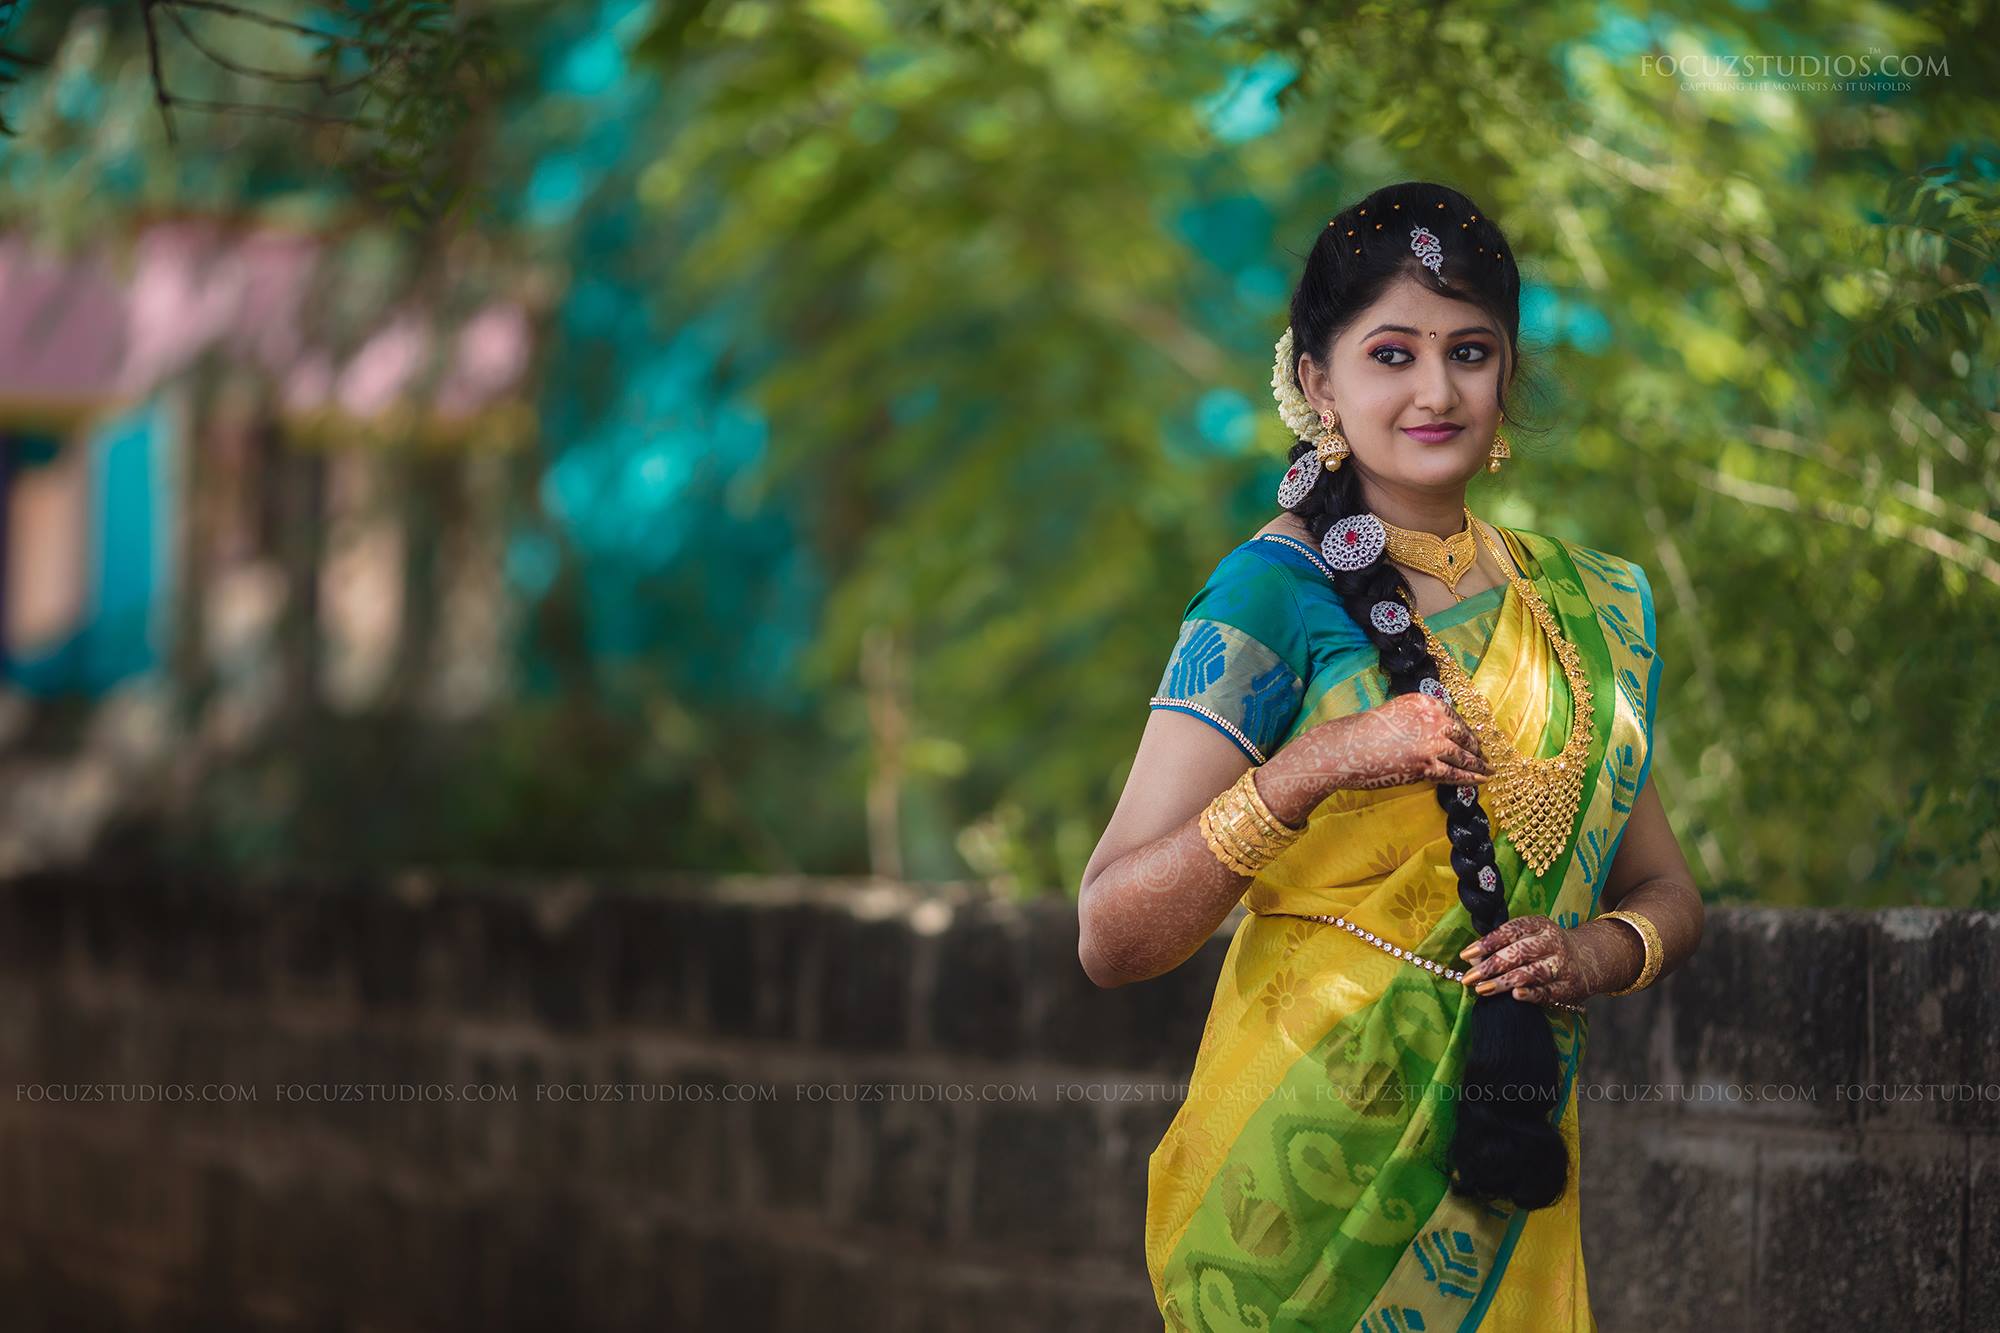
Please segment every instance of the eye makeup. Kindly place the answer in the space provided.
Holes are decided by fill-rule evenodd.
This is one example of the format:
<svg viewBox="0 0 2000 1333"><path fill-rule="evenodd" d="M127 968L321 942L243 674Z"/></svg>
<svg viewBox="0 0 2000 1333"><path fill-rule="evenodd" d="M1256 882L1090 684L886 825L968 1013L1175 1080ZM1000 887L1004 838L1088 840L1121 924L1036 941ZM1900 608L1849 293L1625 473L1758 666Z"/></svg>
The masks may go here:
<svg viewBox="0 0 2000 1333"><path fill-rule="evenodd" d="M1394 367L1413 363L1415 357L1408 349L1398 342L1385 342L1365 350L1364 355L1378 364ZM1452 347L1446 357L1463 365L1479 365L1490 359L1492 351L1485 343L1469 342ZM1402 352L1411 358L1406 361L1383 360L1378 354L1390 350ZM1456 354L1469 348L1475 349L1481 353L1478 357L1470 359L1460 358Z"/></svg>

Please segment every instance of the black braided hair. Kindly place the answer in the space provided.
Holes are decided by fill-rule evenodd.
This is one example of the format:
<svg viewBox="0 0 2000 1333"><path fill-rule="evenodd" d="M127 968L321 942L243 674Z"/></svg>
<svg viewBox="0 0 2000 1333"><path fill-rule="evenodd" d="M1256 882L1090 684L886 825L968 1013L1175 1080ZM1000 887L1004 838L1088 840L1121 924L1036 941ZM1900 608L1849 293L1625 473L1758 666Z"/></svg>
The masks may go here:
<svg viewBox="0 0 2000 1333"><path fill-rule="evenodd" d="M1309 353L1322 365L1335 337L1395 281L1411 275L1431 289L1482 308L1506 332L1506 367L1498 387L1503 412L1516 363L1520 278L1506 239L1485 212L1456 190L1423 181L1381 188L1338 214L1320 233L1292 298L1293 382L1297 384L1297 356ZM1563 1197L1569 1172L1568 1149L1550 1120L1560 1098L1560 1069L1548 1018L1537 1005L1498 992L1476 997L1446 1165L1454 1192L1482 1200L1506 1199L1525 1209L1545 1207ZM1385 555L1359 571L1333 571L1333 585L1349 613L1377 647L1391 696L1412 691L1437 672L1421 630L1414 622L1395 634L1375 628L1368 612L1376 602L1395 598L1414 609L1415 599L1403 574ZM1505 889L1486 893L1477 882L1481 868L1496 865L1488 818L1477 802L1462 803L1457 784L1439 784L1435 795L1443 808L1460 899L1481 936L1507 920ZM1293 512L1305 522L1316 546L1332 524L1366 508L1352 462L1323 473ZM1442 241L1443 269L1434 274L1410 248L1414 225L1427 226ZM1316 446L1300 439L1289 455L1293 461Z"/></svg>

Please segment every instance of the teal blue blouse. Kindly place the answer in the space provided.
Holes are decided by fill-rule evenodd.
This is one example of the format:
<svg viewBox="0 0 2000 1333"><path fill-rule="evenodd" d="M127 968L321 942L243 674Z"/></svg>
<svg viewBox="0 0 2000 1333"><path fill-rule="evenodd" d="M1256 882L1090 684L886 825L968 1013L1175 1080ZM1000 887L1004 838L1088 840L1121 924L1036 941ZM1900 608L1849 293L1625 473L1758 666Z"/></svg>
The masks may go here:
<svg viewBox="0 0 2000 1333"><path fill-rule="evenodd" d="M1278 534L1265 534L1246 541L1227 554L1185 608L1177 637L1150 707L1176 709L1197 716L1230 738L1254 764L1263 764L1288 733L1302 706L1307 683L1325 672L1335 682L1379 664L1378 650L1335 592L1317 560L1303 542ZM1499 609L1507 586L1500 583L1424 619L1435 631Z"/></svg>

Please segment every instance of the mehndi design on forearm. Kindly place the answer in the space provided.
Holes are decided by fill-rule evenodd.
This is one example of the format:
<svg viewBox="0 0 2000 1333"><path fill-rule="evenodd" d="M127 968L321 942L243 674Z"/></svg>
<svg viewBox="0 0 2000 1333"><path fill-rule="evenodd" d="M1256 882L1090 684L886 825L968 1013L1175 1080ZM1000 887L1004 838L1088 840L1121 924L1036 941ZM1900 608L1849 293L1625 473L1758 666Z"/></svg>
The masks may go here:
<svg viewBox="0 0 2000 1333"><path fill-rule="evenodd" d="M1301 824L1328 794L1340 789L1373 790L1422 781L1457 784L1476 783L1492 776L1473 734L1449 707L1423 693L1408 693L1366 710L1315 726L1285 745L1259 772L1259 788L1273 811L1290 823Z"/></svg>

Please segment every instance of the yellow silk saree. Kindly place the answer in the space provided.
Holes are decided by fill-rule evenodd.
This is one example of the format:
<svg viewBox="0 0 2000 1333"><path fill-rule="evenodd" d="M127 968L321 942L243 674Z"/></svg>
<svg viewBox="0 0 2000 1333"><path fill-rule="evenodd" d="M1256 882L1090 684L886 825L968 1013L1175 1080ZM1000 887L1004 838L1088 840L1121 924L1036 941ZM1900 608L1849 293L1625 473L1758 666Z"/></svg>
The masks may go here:
<svg viewBox="0 0 2000 1333"><path fill-rule="evenodd" d="M1443 1164L1473 997L1463 986L1305 914L1338 915L1417 955L1454 968L1475 934L1459 898L1434 783L1335 792L1312 813L1306 832L1248 885L1245 917L1226 954L1184 1103L1150 1159L1145 1242L1147 1267L1167 1330L1591 1331L1578 1222L1576 1081L1588 1019L1546 1006L1563 1072L1558 1124L1573 1162L1569 1187L1554 1207L1532 1210L1465 1200L1449 1191ZM1332 594L1315 551L1295 540L1269 534L1234 551L1192 604L1155 706L1183 707L1228 732L1255 762L1312 725L1383 702L1385 682L1368 644ZM1510 917L1545 913L1567 927L1592 917L1628 814L1649 770L1658 663L1651 589L1636 563L1532 532L1502 529L1510 549L1585 662L1596 708L1583 797L1567 847L1543 875L1532 873L1493 824ZM1572 706L1561 667L1518 593L1503 584L1428 619L1524 753L1553 756L1566 742Z"/></svg>

